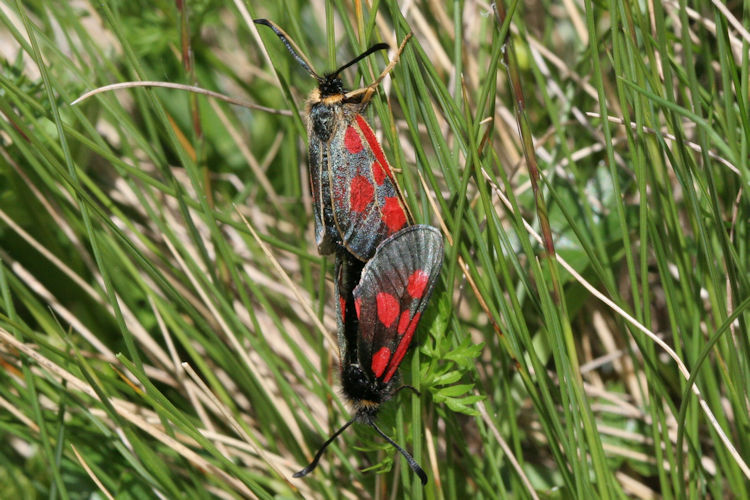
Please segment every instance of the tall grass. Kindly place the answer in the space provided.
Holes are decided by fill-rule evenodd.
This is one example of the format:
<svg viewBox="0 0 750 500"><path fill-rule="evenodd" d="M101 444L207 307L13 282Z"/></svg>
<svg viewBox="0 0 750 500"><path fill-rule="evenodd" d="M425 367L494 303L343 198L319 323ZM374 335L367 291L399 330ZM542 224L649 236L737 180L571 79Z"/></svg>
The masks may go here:
<svg viewBox="0 0 750 500"><path fill-rule="evenodd" d="M2 2L0 12L0 378L0 492L4 498L180 498L465 498L558 497L721 498L750 496L749 340L749 143L748 86L750 5L746 2L505 2L496 9L484 2L315 1L311 2L76 2L28 0ZM266 16L285 28L321 73L382 40L395 47L410 30L415 36L367 111L417 220L443 229L447 249L441 279L400 372L422 395L403 391L383 409L379 422L426 470L430 479L424 489L395 450L364 425L342 434L306 479L292 479L328 435L350 417L339 393L331 260L316 254L307 177L304 100L314 84L273 35L249 21ZM179 90L143 87L104 92L71 106L82 93L108 84L139 80L195 85L287 113L245 109ZM343 75L351 89L369 83L387 63L386 55L374 55Z"/></svg>

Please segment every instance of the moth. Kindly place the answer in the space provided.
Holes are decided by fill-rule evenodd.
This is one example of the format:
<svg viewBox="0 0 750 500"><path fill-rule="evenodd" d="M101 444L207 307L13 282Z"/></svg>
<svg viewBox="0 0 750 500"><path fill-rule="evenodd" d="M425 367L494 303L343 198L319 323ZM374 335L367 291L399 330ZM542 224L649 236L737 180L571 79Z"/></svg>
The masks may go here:
<svg viewBox="0 0 750 500"><path fill-rule="evenodd" d="M349 62L330 73L320 76L285 32L268 19L254 19L255 23L270 27L295 59L319 83L308 99L305 112L309 145L308 165L313 204L316 243L320 255L327 255L343 249L364 263L370 259L381 241L414 223L388 162L372 130L361 114L371 99L379 84L396 64L411 34L405 37L394 58L375 81L366 87L347 92L339 75L344 70L377 51L389 49L385 43L376 44Z"/></svg>
<svg viewBox="0 0 750 500"><path fill-rule="evenodd" d="M436 228L426 225L413 225L403 229L380 244L371 260L363 266L358 260L347 254L338 254L335 281L338 298L339 344L341 355L341 377L343 394L354 410L354 416L331 436L321 447L310 464L293 477L305 476L315 468L326 447L352 423L357 422L369 425L404 456L412 469L420 478L422 484L426 484L427 476L410 454L396 443L376 425L376 418L382 404L392 398L397 391L407 386L399 386L397 371L410 345L422 313L428 302L438 278L443 258L443 242L441 234Z"/></svg>

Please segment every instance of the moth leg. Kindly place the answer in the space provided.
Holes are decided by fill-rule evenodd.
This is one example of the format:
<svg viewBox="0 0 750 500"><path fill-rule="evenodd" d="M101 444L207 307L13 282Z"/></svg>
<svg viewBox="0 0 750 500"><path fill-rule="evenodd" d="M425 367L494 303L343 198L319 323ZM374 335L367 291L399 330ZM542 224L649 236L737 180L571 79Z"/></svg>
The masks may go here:
<svg viewBox="0 0 750 500"><path fill-rule="evenodd" d="M399 393L400 392L405 389L408 389L418 396L421 396L421 392L417 389L414 387L410 385L404 384L398 388L394 391L394 395Z"/></svg>
<svg viewBox="0 0 750 500"><path fill-rule="evenodd" d="M410 31L405 37L400 45L396 54L389 64L387 65L378 78L366 87L354 90L349 92L344 95L344 101L348 101L352 98L362 96L360 100L361 104L366 104L375 92L380 83L392 70L398 62L408 40L412 37L412 33Z"/></svg>

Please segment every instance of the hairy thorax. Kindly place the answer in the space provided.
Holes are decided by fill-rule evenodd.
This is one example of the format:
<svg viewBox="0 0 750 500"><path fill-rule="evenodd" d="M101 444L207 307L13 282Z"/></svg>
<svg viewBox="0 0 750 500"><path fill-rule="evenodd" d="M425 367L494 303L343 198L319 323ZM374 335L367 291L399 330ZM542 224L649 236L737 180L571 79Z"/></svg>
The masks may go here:
<svg viewBox="0 0 750 500"><path fill-rule="evenodd" d="M315 89L311 94L306 105L306 115L308 119L307 127L309 140L318 140L324 143L328 142L334 133L337 127L348 125L354 118L362 106L359 102L350 102L345 100L345 94L335 94L322 97L319 89Z"/></svg>

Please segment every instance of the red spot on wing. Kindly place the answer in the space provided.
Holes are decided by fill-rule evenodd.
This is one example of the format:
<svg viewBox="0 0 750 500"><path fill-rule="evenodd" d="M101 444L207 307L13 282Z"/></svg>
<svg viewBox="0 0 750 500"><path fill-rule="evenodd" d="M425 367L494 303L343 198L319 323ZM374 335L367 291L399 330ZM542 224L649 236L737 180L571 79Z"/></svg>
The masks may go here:
<svg viewBox="0 0 750 500"><path fill-rule="evenodd" d="M373 163L371 167L373 177L377 185L382 185L384 181L385 177L385 172L384 168L381 163L376 160Z"/></svg>
<svg viewBox="0 0 750 500"><path fill-rule="evenodd" d="M384 371L390 358L391 354L390 350L386 347L383 347L372 357L371 368L376 378L380 377Z"/></svg>
<svg viewBox="0 0 750 500"><path fill-rule="evenodd" d="M410 315L410 309L405 309L400 316L399 321L397 327L397 332L399 335L403 335L409 325Z"/></svg>
<svg viewBox="0 0 750 500"><path fill-rule="evenodd" d="M381 322L386 328L390 328L395 321L399 314L399 302L393 295L383 292L377 294L376 299L378 317Z"/></svg>
<svg viewBox="0 0 750 500"><path fill-rule="evenodd" d="M363 146L360 137L355 127L350 125L345 131L344 144L346 148L350 153L354 154L358 153L363 150Z"/></svg>
<svg viewBox="0 0 750 500"><path fill-rule="evenodd" d="M406 223L406 216L404 210L397 197L386 197L382 212L383 221L393 234L403 228Z"/></svg>
<svg viewBox="0 0 750 500"><path fill-rule="evenodd" d="M386 160L382 150L372 130L361 115L357 114L356 116L356 120L362 133L376 160L381 166L386 176L392 177Z"/></svg>
<svg viewBox="0 0 750 500"><path fill-rule="evenodd" d="M352 179L350 187L350 203L351 209L355 212L363 212L373 199L374 195L374 188L368 179L364 176L360 175Z"/></svg>
<svg viewBox="0 0 750 500"><path fill-rule="evenodd" d="M407 290L410 296L417 299L422 297L426 288L428 284L429 279L429 275L420 269L411 274L408 279Z"/></svg>
<svg viewBox="0 0 750 500"><path fill-rule="evenodd" d="M415 330L418 324L421 314L422 313L416 313L409 324L388 366L388 369L382 381L386 383L392 378L399 366L411 342Z"/></svg>
<svg viewBox="0 0 750 500"><path fill-rule="evenodd" d="M341 318L342 323L345 323L346 303L344 297L340 296L339 299L340 310Z"/></svg>
<svg viewBox="0 0 750 500"><path fill-rule="evenodd" d="M360 318L361 298L356 298L354 303L356 314L358 319Z"/></svg>

